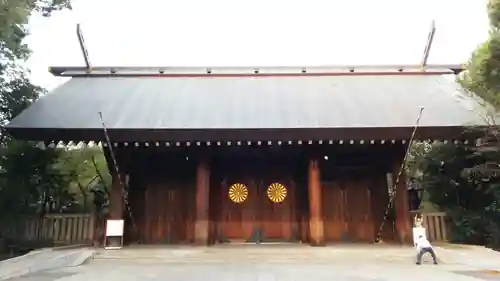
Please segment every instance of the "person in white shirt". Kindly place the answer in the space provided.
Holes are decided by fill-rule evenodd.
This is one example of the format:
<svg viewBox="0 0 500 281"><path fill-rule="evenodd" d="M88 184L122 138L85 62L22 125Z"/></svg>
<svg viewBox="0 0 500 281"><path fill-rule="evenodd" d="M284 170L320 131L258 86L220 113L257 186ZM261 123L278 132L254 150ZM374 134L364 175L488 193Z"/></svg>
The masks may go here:
<svg viewBox="0 0 500 281"><path fill-rule="evenodd" d="M430 243L423 235L419 235L415 244L415 246L417 250L417 259L416 264L420 266L422 257L425 253L429 253L432 256L434 264L437 264L437 258L435 253Z"/></svg>

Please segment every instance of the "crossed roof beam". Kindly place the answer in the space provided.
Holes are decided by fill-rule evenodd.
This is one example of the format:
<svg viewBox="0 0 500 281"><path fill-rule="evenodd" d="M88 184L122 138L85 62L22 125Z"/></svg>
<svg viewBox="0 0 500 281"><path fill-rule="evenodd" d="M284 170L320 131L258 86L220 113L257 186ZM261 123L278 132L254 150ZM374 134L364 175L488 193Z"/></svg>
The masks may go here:
<svg viewBox="0 0 500 281"><path fill-rule="evenodd" d="M156 76L169 75L185 76L196 75L249 75L253 76L260 75L319 75L323 74L330 75L341 75L350 74L354 75L371 74L417 74L421 73L426 74L452 74L457 75L465 69L465 66L460 64L438 64L428 65L427 63L436 31L436 26L435 21L432 21L421 60L418 65L337 65L315 66L298 66L264 67L260 66L222 67L209 67L201 66L197 67L165 66L136 67L112 66L105 66L93 67L91 63L88 50L85 43L82 30L80 24L77 24L76 31L85 65L82 67L70 67L60 66L50 67L49 70L53 75L65 77L92 76L148 76L152 75Z"/></svg>

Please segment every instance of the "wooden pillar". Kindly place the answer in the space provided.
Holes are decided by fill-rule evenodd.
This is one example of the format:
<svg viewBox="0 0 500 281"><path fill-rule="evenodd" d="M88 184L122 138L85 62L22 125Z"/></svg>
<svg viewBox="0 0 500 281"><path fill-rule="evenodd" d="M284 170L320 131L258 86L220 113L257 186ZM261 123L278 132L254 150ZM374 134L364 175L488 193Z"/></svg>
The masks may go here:
<svg viewBox="0 0 500 281"><path fill-rule="evenodd" d="M395 211L396 229L397 237L401 243L412 243L412 229L410 221L410 212L407 187L406 176L405 172L403 170L399 178L399 181L396 182L398 174L401 168L401 162L397 161L394 166L392 170L393 182L396 186L395 188L396 196L394 200L395 206Z"/></svg>
<svg viewBox="0 0 500 281"><path fill-rule="evenodd" d="M318 160L310 159L308 167L308 184L309 206L309 225L310 241L311 245L315 246L324 245L324 235L322 213L322 207L321 203L322 199L321 194L321 184L319 164Z"/></svg>
<svg viewBox="0 0 500 281"><path fill-rule="evenodd" d="M204 161L200 161L197 166L196 173L196 204L195 233L195 243L198 245L207 245L209 242L209 198L210 180L209 169L208 164Z"/></svg>
<svg viewBox="0 0 500 281"><path fill-rule="evenodd" d="M109 218L112 219L122 219L123 217L124 204L123 199L123 189L121 185L120 186L120 181L116 175L116 173L112 173L112 183L110 193L110 207ZM121 180L124 180L123 176Z"/></svg>
<svg viewBox="0 0 500 281"><path fill-rule="evenodd" d="M110 203L109 212L109 219L123 219L124 204L123 199L124 194L123 193L123 188L120 183L121 182L116 173L117 169L116 170L115 164L112 157L112 153L111 149L107 147L102 147L109 171L112 177L112 181L109 199ZM121 180L125 181L124 175L122 174Z"/></svg>

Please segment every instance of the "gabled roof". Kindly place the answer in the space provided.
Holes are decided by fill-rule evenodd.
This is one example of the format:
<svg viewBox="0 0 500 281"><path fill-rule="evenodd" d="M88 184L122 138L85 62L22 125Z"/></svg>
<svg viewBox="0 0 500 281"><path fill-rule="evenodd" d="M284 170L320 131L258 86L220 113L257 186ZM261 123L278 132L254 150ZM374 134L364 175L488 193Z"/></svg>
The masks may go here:
<svg viewBox="0 0 500 281"><path fill-rule="evenodd" d="M193 140L324 139L408 139L422 105L425 109L420 124L420 138L457 138L467 126L487 125L478 114L478 105L472 98L460 91L453 79L442 75L400 74L387 73L383 75L300 75L204 76L175 76L155 77L137 76L75 77L52 92L41 98L7 125L8 131L20 138L44 140L101 140L104 132L97 112L102 112L109 133L116 141Z"/></svg>

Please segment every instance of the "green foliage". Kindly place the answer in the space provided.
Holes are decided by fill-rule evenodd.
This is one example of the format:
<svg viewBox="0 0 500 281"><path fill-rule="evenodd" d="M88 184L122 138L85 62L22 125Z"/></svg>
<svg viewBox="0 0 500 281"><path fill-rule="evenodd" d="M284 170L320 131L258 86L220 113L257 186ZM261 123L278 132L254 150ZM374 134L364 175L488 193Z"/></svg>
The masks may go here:
<svg viewBox="0 0 500 281"><path fill-rule="evenodd" d="M437 205L440 209L449 213L451 228L451 239L456 242L479 244L486 244L497 246L500 235L498 228L500 224L499 215L500 207L498 203L500 199L500 154L494 144L488 143L480 146L450 145L434 145L420 164L419 169L423 171L422 182L431 202Z"/></svg>
<svg viewBox="0 0 500 281"><path fill-rule="evenodd" d="M448 145L436 147L426 156L420 168L424 173L424 183L430 196L431 201L450 214L453 238L461 242L490 244L494 247L500 247L500 206L500 145L499 132L495 127L484 132L483 144L469 147L463 146ZM487 110L484 119L489 121L491 125L497 125L491 116L498 116L497 112L500 107L500 0L489 0L487 8L490 24L489 39L480 45L473 53L464 72L459 76L458 81L465 89L481 98L486 102Z"/></svg>
<svg viewBox="0 0 500 281"><path fill-rule="evenodd" d="M58 151L54 149L43 150L28 142L23 142L10 140L6 142L7 148L0 150L1 154L0 163L2 177L0 183L0 216L4 219L16 218L16 217L57 211L60 212L70 209L74 203L72 196L68 192L66 187L67 183L64 178L55 167L55 163L59 155Z"/></svg>
<svg viewBox="0 0 500 281"><path fill-rule="evenodd" d="M414 142L411 147L409 153L406 164L406 173L410 178L419 179L422 177L422 172L420 169L422 160L423 162L426 156L430 150L432 146L429 142Z"/></svg>
<svg viewBox="0 0 500 281"><path fill-rule="evenodd" d="M492 105L496 108L500 107L500 81L499 77L500 73L500 59L500 36L495 32L491 32L492 36L488 41L482 44L476 49L467 65L467 70L459 77L458 81L463 87L476 94L484 100Z"/></svg>
<svg viewBox="0 0 500 281"><path fill-rule="evenodd" d="M78 194L77 198L81 204L83 212L87 212L92 205L90 199L91 194L93 193L95 189L101 190L107 195L107 188L111 183L111 179L109 173L107 173L107 164L102 150L98 148L86 148L84 149L75 149L65 150L59 158L56 167L60 172L61 174L65 175L69 183L69 190L73 193Z"/></svg>
<svg viewBox="0 0 500 281"><path fill-rule="evenodd" d="M21 217L32 215L42 216L49 212L76 212L87 211L94 205L98 219L102 219L109 203L107 187L111 183L103 153L100 149L70 149L54 148L40 149L34 142L12 140L1 131L0 149L0 223L11 222ZM54 10L70 8L70 0L5 0L0 2L0 72L0 125L4 125L19 114L42 95L46 92L31 83L27 77L27 70L21 66L21 62L26 60L30 54L28 46L23 42L28 34L27 24L29 17L32 13L41 13L45 16L50 16ZM0 225L0 238L2 235L2 230Z"/></svg>
<svg viewBox="0 0 500 281"><path fill-rule="evenodd" d="M19 216L34 214L42 215L48 212L70 212L86 210L89 204L90 189L94 186L106 186L107 177L104 158L100 150L69 150L54 148L41 149L32 142L12 140L3 133L0 142L0 219L14 219ZM0 125L5 124L20 113L40 96L44 94L44 90L30 83L27 77L27 71L19 64L30 56L30 50L23 42L28 34L27 24L29 17L32 13L41 13L45 16L49 16L55 10L67 8L71 8L69 0L6 0L0 2L0 70ZM97 170L89 161L89 157L98 165ZM96 180L97 175L100 170L102 175Z"/></svg>
<svg viewBox="0 0 500 281"><path fill-rule="evenodd" d="M494 106L495 109L500 108L500 21L500 0L489 0L488 7L488 13L490 21L490 26L489 39L478 47L473 53L468 63L465 71L458 80L462 85L465 88L476 94Z"/></svg>
<svg viewBox="0 0 500 281"><path fill-rule="evenodd" d="M28 47L23 41L29 33L26 27L30 15L34 12L42 12L46 15L50 15L49 11L71 7L69 0L4 0L0 2L0 35L0 104L2 125L18 114L41 95L44 93L42 89L31 84L27 78L27 71L18 63L27 59L30 53Z"/></svg>
<svg viewBox="0 0 500 281"><path fill-rule="evenodd" d="M42 94L44 93L43 89L34 85L30 83L26 77L22 76L5 83L0 89L0 113L2 117L1 119L4 124L19 114L32 103Z"/></svg>
<svg viewBox="0 0 500 281"><path fill-rule="evenodd" d="M26 60L30 53L27 45L23 43L23 41L29 33L25 25L27 24L30 16L33 12L41 12L48 17L52 11L71 7L69 0L4 0L0 2L0 17L3 21L0 21L0 60L3 64L6 62L11 63L17 60ZM0 76L5 73L0 71Z"/></svg>
<svg viewBox="0 0 500 281"><path fill-rule="evenodd" d="M490 21L490 25L495 29L499 29L500 27L500 0L489 0L487 8L488 8L488 14Z"/></svg>

